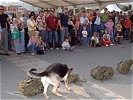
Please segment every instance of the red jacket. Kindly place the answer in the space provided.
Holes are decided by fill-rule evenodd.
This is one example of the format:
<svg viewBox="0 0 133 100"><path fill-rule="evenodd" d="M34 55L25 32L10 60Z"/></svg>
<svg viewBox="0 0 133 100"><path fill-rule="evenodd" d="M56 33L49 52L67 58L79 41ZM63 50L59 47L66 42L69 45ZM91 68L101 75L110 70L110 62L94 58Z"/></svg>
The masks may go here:
<svg viewBox="0 0 133 100"><path fill-rule="evenodd" d="M124 22L124 26L127 28L131 28L131 21L128 19L127 18Z"/></svg>
<svg viewBox="0 0 133 100"><path fill-rule="evenodd" d="M58 22L58 18L55 16L50 16L46 18L45 21L47 23L47 27L52 30L53 28L53 30L57 29Z"/></svg>

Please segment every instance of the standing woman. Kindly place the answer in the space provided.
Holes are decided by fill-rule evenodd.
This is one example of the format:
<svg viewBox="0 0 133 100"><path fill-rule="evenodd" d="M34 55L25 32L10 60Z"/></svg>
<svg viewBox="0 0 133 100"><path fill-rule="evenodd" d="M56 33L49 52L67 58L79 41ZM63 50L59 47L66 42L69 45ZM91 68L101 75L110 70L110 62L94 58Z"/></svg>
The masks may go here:
<svg viewBox="0 0 133 100"><path fill-rule="evenodd" d="M32 35L35 34L36 29L37 27L37 23L35 22L35 18L33 14L30 14L29 17L28 21L27 19L28 32L29 37L30 39Z"/></svg>
<svg viewBox="0 0 133 100"><path fill-rule="evenodd" d="M17 13L16 19L15 17L13 20L13 22L12 33L14 30L15 29L18 31L19 35L20 36L14 39L14 43L17 55L18 54L19 55L24 52L24 43L25 45L24 40L24 27L23 20L21 18L21 13Z"/></svg>
<svg viewBox="0 0 133 100"><path fill-rule="evenodd" d="M26 11L24 13L23 22L24 20L25 32L25 51L29 51L27 50L27 46L29 41L28 29L27 25L27 21L29 18L29 13L30 12Z"/></svg>
<svg viewBox="0 0 133 100"><path fill-rule="evenodd" d="M79 17L77 15L75 18L74 30L75 32L75 36L76 42L75 40L77 46L77 43L80 43L80 24Z"/></svg>
<svg viewBox="0 0 133 100"><path fill-rule="evenodd" d="M69 17L68 26L69 31L71 38L71 46L75 46L76 45L76 41L74 29L75 20L75 16L73 15L70 19Z"/></svg>

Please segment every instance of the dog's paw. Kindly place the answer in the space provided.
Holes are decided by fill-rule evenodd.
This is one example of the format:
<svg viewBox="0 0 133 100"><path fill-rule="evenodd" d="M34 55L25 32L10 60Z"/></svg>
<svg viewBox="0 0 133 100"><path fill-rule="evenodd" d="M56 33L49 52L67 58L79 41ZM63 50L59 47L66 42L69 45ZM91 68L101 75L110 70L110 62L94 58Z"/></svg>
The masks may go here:
<svg viewBox="0 0 133 100"><path fill-rule="evenodd" d="M48 99L49 99L49 97L45 98Z"/></svg>
<svg viewBox="0 0 133 100"><path fill-rule="evenodd" d="M53 94L59 97L62 97L62 95L56 92L52 92Z"/></svg>
<svg viewBox="0 0 133 100"><path fill-rule="evenodd" d="M61 96L63 95L59 94L56 96L63 97Z"/></svg>
<svg viewBox="0 0 133 100"><path fill-rule="evenodd" d="M47 96L46 99L49 99L49 96Z"/></svg>
<svg viewBox="0 0 133 100"><path fill-rule="evenodd" d="M67 88L68 91L71 91L71 88Z"/></svg>

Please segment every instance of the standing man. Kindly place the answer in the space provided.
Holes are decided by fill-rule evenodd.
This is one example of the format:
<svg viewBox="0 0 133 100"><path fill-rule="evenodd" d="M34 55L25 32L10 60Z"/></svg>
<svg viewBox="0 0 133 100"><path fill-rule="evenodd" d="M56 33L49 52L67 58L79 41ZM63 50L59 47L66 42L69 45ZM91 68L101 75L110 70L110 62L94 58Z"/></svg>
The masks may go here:
<svg viewBox="0 0 133 100"><path fill-rule="evenodd" d="M68 18L69 20L68 13L68 8L64 8L63 12L60 17L59 24L61 31L61 45L63 43L64 39L64 37L69 35L68 28Z"/></svg>
<svg viewBox="0 0 133 100"><path fill-rule="evenodd" d="M0 5L0 25L2 29L1 36L1 44L2 42L1 46L3 43L3 55L9 56L8 51L8 35L7 24L10 19L8 15L6 14L4 14L4 6Z"/></svg>
<svg viewBox="0 0 133 100"><path fill-rule="evenodd" d="M100 13L98 12L96 12L96 15L94 21L94 32L96 32L100 33L101 27L101 22Z"/></svg>
<svg viewBox="0 0 133 100"><path fill-rule="evenodd" d="M60 49L58 47L58 38L57 29L58 23L58 19L55 15L53 10L51 10L48 17L45 19L47 26L48 32L49 42L49 46L52 50L54 46L56 49ZM54 45L53 46L53 44L54 44Z"/></svg>
<svg viewBox="0 0 133 100"><path fill-rule="evenodd" d="M108 18L108 13L107 15L108 9L106 8L104 8L104 13L101 14L101 29L104 30L106 29L105 24L107 22Z"/></svg>
<svg viewBox="0 0 133 100"><path fill-rule="evenodd" d="M132 10L131 14L130 18L129 18L132 24L133 27L133 12Z"/></svg>

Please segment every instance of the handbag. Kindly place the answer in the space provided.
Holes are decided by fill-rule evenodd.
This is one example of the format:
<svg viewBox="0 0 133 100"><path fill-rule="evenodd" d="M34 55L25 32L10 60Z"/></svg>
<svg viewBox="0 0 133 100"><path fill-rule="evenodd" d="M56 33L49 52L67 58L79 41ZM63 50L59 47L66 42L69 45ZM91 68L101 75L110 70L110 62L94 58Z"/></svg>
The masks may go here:
<svg viewBox="0 0 133 100"><path fill-rule="evenodd" d="M37 54L42 55L44 54L44 52L43 48L38 48L37 50Z"/></svg>
<svg viewBox="0 0 133 100"><path fill-rule="evenodd" d="M12 40L13 39L21 38L20 37L20 33L19 32L15 27L11 33Z"/></svg>

